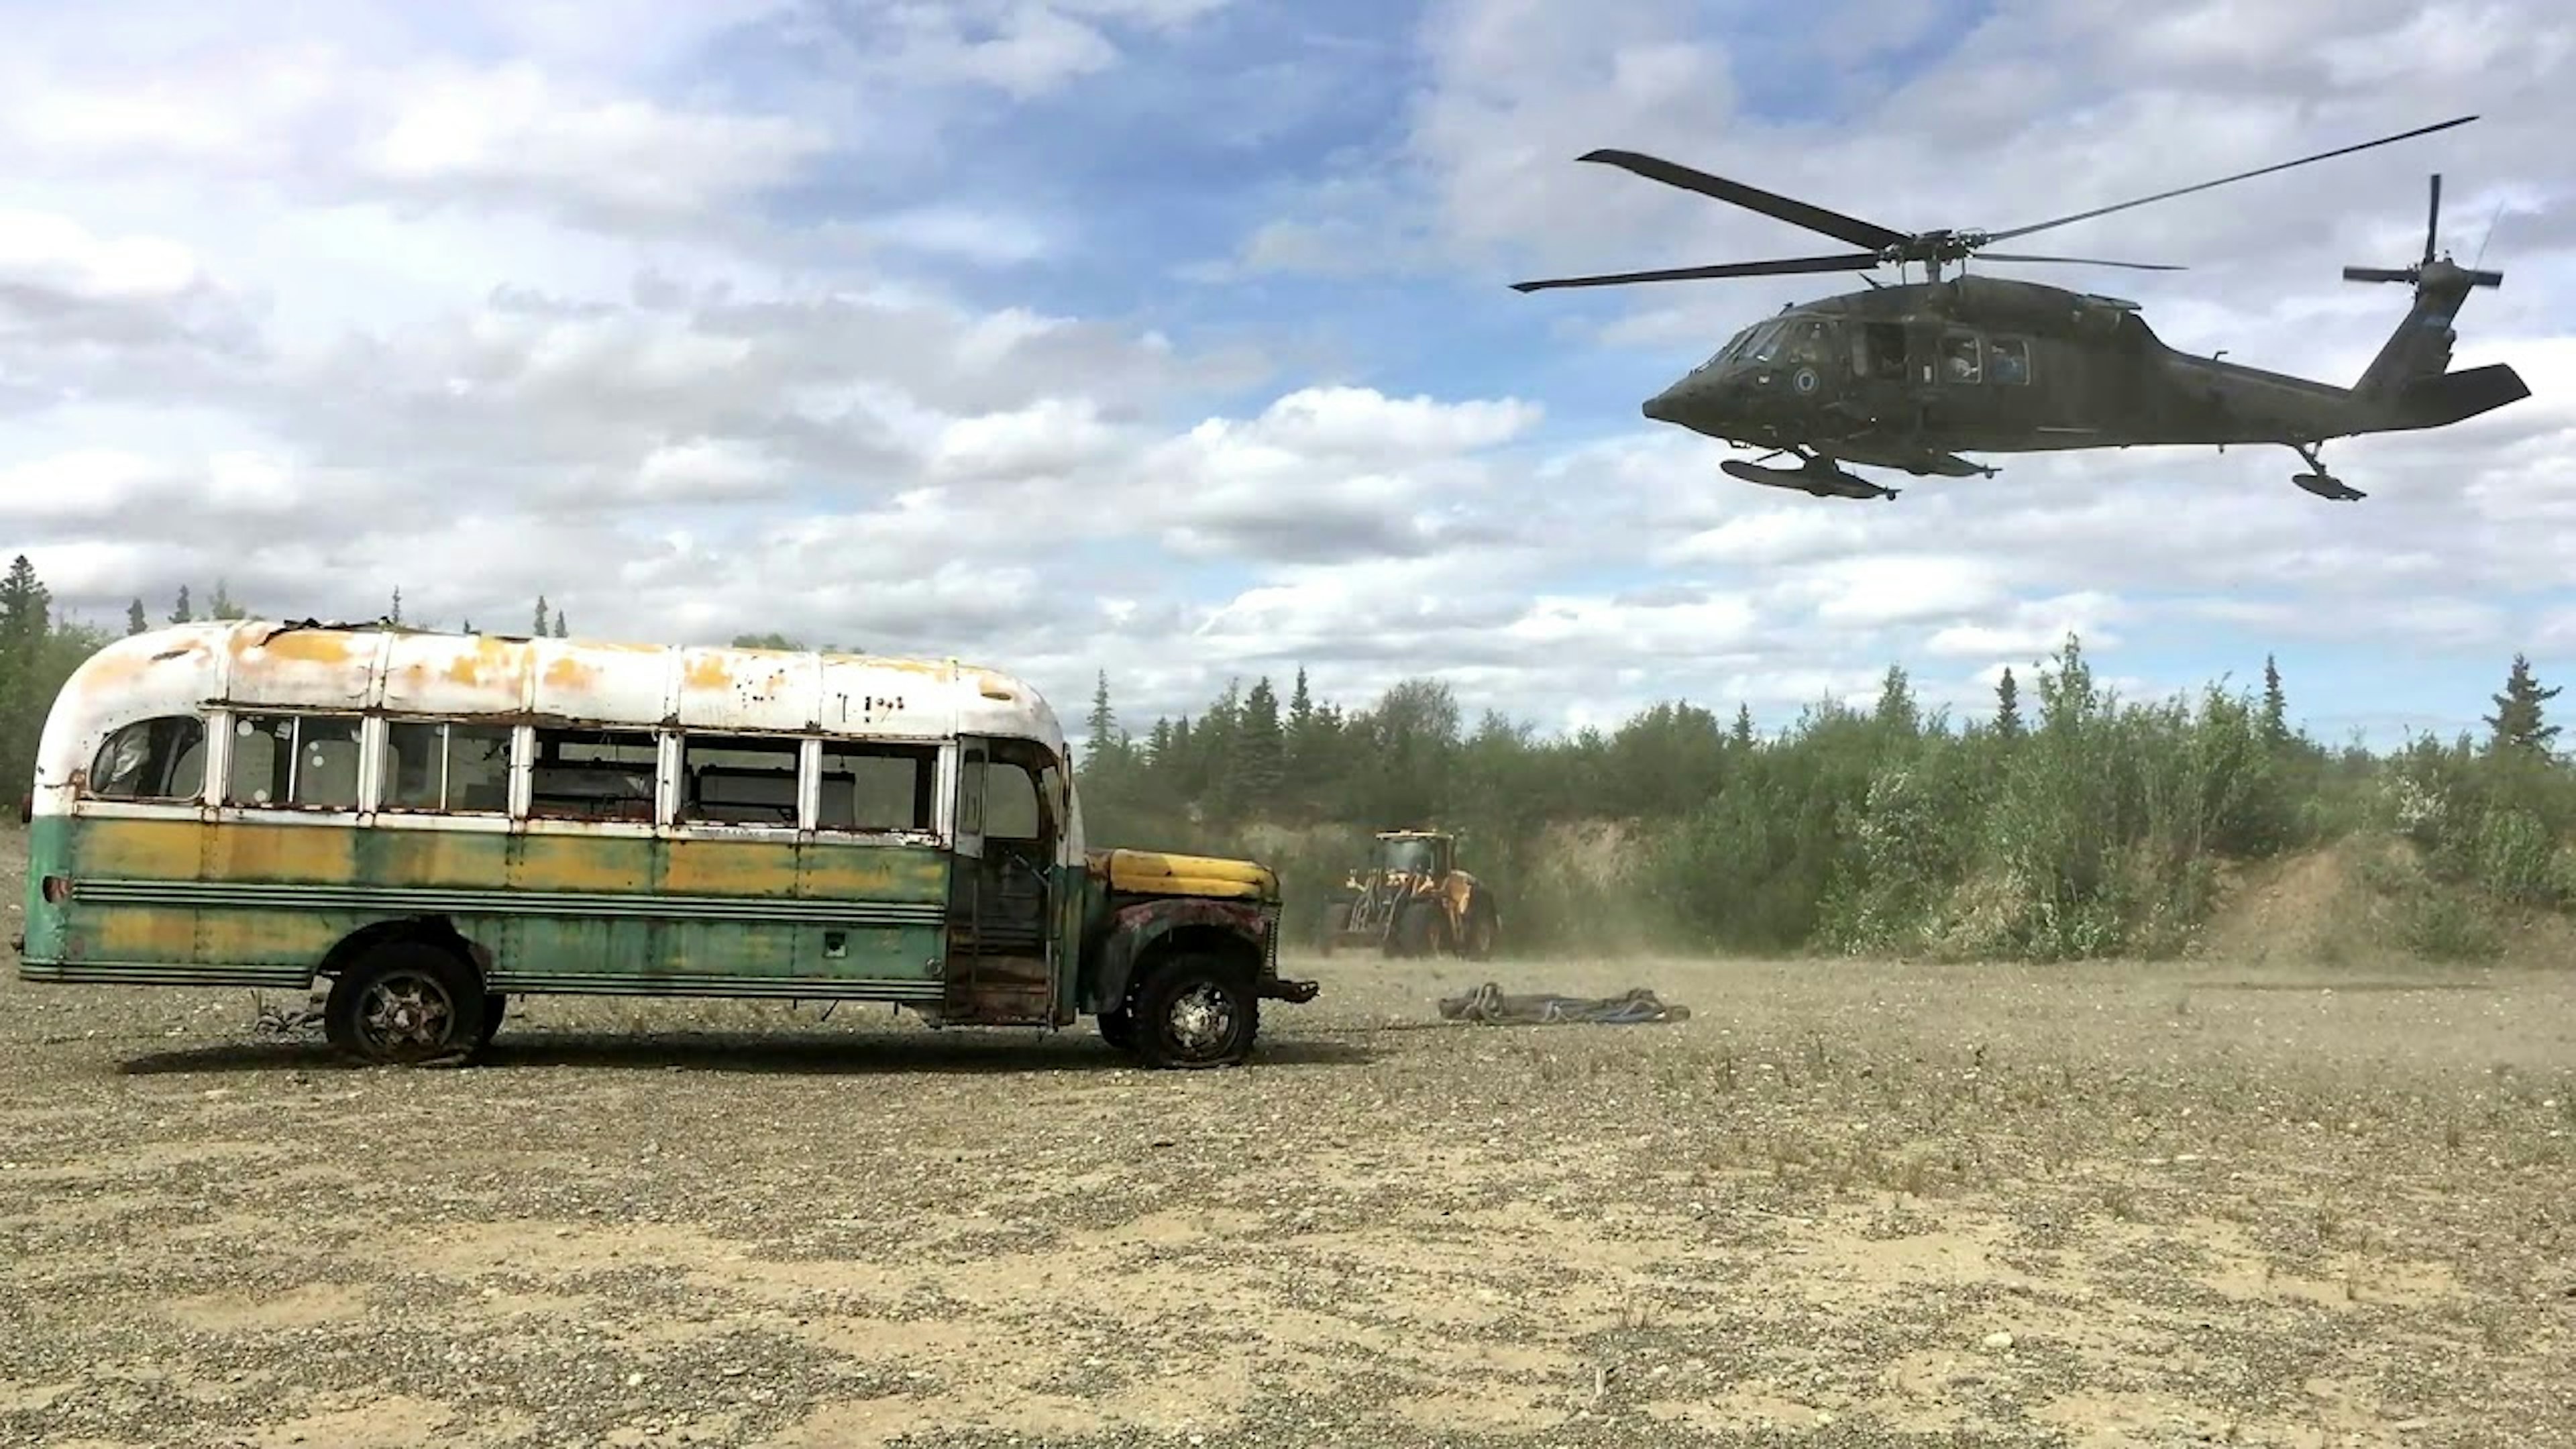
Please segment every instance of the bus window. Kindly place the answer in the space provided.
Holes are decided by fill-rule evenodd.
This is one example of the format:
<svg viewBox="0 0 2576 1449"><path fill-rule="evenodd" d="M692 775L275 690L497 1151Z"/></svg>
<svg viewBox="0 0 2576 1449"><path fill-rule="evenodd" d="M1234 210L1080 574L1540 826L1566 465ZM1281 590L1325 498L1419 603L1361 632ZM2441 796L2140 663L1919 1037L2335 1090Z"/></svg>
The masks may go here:
<svg viewBox="0 0 2576 1449"><path fill-rule="evenodd" d="M656 787L659 744L650 730L559 727L536 729L529 816L535 819L652 821Z"/></svg>
<svg viewBox="0 0 2576 1449"><path fill-rule="evenodd" d="M397 811L506 814L513 730L507 726L397 722L388 725L383 808Z"/></svg>
<svg viewBox="0 0 2576 1449"><path fill-rule="evenodd" d="M793 828L799 824L798 791L801 745L798 740L772 737L732 737L690 734L683 737L678 823L743 824Z"/></svg>
<svg viewBox="0 0 2576 1449"><path fill-rule="evenodd" d="M94 759L86 788L93 798L121 800L194 800L203 793L205 725L196 716L166 716L129 723L110 736Z"/></svg>
<svg viewBox="0 0 2576 1449"><path fill-rule="evenodd" d="M353 717L243 714L235 717L233 750L225 799L226 805L352 811L358 807L358 769L361 721Z"/></svg>
<svg viewBox="0 0 2576 1449"><path fill-rule="evenodd" d="M908 745L847 745L828 742L823 746L816 826L818 830L863 832L928 831L933 828L937 753L933 747Z"/></svg>
<svg viewBox="0 0 2576 1449"><path fill-rule="evenodd" d="M986 774L985 833L988 840L1028 842L1043 838L1043 822L1035 778L1025 766L1002 755L993 759Z"/></svg>

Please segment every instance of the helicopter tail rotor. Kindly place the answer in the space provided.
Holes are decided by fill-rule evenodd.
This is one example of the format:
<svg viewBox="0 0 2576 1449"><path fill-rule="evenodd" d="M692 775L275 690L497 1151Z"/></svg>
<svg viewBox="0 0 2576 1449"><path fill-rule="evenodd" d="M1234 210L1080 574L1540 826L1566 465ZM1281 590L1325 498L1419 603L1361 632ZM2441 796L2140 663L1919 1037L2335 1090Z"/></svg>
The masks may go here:
<svg viewBox="0 0 2576 1449"><path fill-rule="evenodd" d="M2403 268L2344 266L2341 274L2346 281L2369 283L2403 283L2419 287L2427 276L2445 270L2456 273L2465 286L2501 287L2502 272L2458 267L2446 257L2436 256L2442 185L2441 174L2433 173L2429 179L2428 208L2424 245L2420 261Z"/></svg>

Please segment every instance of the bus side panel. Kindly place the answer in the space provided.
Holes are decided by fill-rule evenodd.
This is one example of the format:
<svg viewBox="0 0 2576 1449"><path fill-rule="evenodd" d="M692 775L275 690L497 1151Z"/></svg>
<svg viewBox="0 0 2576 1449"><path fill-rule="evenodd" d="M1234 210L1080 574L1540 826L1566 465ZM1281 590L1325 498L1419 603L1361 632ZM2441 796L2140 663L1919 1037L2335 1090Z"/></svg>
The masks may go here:
<svg viewBox="0 0 2576 1449"><path fill-rule="evenodd" d="M197 856L179 878L199 881L194 956L201 972L246 971L281 985L304 986L329 950L347 935L381 919L407 913L408 904L368 860L383 834L348 823L255 822L234 820L205 825L195 821L155 822L176 832L163 850L173 858L183 852Z"/></svg>
<svg viewBox="0 0 2576 1449"><path fill-rule="evenodd" d="M784 840L707 838L659 841L659 891L674 902L687 902L663 927L653 971L672 980L719 978L749 986L797 977L800 929L792 915L798 880L798 849L791 835Z"/></svg>
<svg viewBox="0 0 2576 1449"><path fill-rule="evenodd" d="M800 931L798 970L838 980L896 981L937 989L944 979L947 904L950 857L937 846L869 842L821 837L802 846L797 895L817 905L834 907L831 920L808 925Z"/></svg>
<svg viewBox="0 0 2576 1449"><path fill-rule="evenodd" d="M856 841L659 840L641 835L541 834L411 827L381 816L370 829L330 823L50 818L30 830L29 979L300 987L334 944L367 924L410 915L442 916L493 954L495 990L831 997L842 992L936 1000L942 978L947 857L937 846ZM46 911L37 897L48 869L72 875L82 889L68 906Z"/></svg>
<svg viewBox="0 0 2576 1449"><path fill-rule="evenodd" d="M25 942L21 952L22 974L29 968L41 969L62 962L64 949L64 914L61 907L42 900L42 883L47 876L68 873L73 836L71 819L59 816L38 816L30 822L27 833L29 854L24 902Z"/></svg>
<svg viewBox="0 0 2576 1449"><path fill-rule="evenodd" d="M517 834L509 837L505 876L512 896L507 913L458 923L461 930L486 945L496 957L490 986L501 991L604 991L647 994L672 987L659 972L663 931L658 916L686 904L652 895L659 843L648 835L582 832L574 834Z"/></svg>
<svg viewBox="0 0 2576 1449"><path fill-rule="evenodd" d="M75 898L64 914L61 947L67 964L55 979L167 984L302 986L324 951L344 934L377 917L340 887L349 879L352 830L332 826L208 824L193 818L159 820L81 817L50 822L66 833L60 857L77 884Z"/></svg>

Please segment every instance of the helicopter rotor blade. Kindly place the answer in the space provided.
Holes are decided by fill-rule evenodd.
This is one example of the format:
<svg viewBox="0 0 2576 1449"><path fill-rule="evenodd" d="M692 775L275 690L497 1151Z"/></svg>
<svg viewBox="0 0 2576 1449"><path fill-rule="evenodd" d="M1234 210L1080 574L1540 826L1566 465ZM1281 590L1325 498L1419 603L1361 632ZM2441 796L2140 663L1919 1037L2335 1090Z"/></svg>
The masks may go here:
<svg viewBox="0 0 2576 1449"><path fill-rule="evenodd" d="M2188 269L2178 264L2160 264L2049 255L1979 252L1979 260L2030 263L2056 263L2155 271L2178 271Z"/></svg>
<svg viewBox="0 0 2576 1449"><path fill-rule="evenodd" d="M1512 290L1525 293L1548 289L1613 285L1638 282L1718 279L1870 269L1880 263L1875 253L1844 254L1550 279L1512 283Z"/></svg>
<svg viewBox="0 0 2576 1449"><path fill-rule="evenodd" d="M1987 234L1983 240L1990 242L2026 235L2154 202L2404 140L2461 125L2479 118L2473 114L2388 136L2209 181L2013 229Z"/></svg>
<svg viewBox="0 0 2576 1449"><path fill-rule="evenodd" d="M2434 260L2441 195L2441 176L2439 172L2431 174L2426 237L2422 265L2429 266Z"/></svg>
<svg viewBox="0 0 2576 1449"><path fill-rule="evenodd" d="M1649 179L1741 206L1874 252L1908 242L1908 234L1635 151L1616 149L1597 149L1576 158L1580 161L1611 165Z"/></svg>

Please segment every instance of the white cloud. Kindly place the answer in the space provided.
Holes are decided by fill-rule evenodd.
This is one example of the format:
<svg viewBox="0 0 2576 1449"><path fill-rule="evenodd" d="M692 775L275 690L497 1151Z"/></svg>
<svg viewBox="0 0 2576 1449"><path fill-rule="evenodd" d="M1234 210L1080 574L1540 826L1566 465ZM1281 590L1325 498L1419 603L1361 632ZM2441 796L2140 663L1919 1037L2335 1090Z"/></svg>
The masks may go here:
<svg viewBox="0 0 2576 1449"><path fill-rule="evenodd" d="M741 441L700 438L653 448L637 471L636 498L672 502L718 502L769 497L780 492L787 478L780 460L757 445Z"/></svg>
<svg viewBox="0 0 2576 1449"><path fill-rule="evenodd" d="M825 144L823 136L797 123L779 118L681 112L636 99L592 97L569 93L530 64L515 63L482 70L444 67L397 79L356 146L353 159L359 175L422 193L461 191L562 200L628 217L688 217L786 180Z"/></svg>
<svg viewBox="0 0 2576 1449"><path fill-rule="evenodd" d="M20 210L0 210L0 287L51 291L67 298L93 302L165 301L181 296L204 281L197 259L187 248L166 238L145 236L99 237L72 218Z"/></svg>
<svg viewBox="0 0 2576 1449"><path fill-rule="evenodd" d="M1936 657L2033 658L2052 653L2070 634L2078 636L2092 649L2117 648L2122 638L2103 626L2122 612L2119 600L2107 594L2088 592L2048 598L2015 601L1997 621L1953 623L1936 629L1924 643L1924 651ZM2262 622L2278 622L2257 614Z"/></svg>
<svg viewBox="0 0 2576 1449"><path fill-rule="evenodd" d="M1243 225L1212 247L1191 204L1174 204L1168 245L1128 242L1150 153L1105 150L1035 181L1000 164L1008 126L1075 152L1085 106L1142 108L1096 78L1238 19L1210 0L1007 0L666 7L611 28L574 6L338 7L303 28L147 0L132 43L107 48L77 12L37 15L0 65L0 158L20 181L0 235L0 516L66 603L99 620L192 583L283 613L370 617L399 585L409 617L515 626L542 591L585 632L712 638L745 631L993 659L1077 701L1104 668L1131 723L1198 705L1228 678L1312 667L1316 689L1349 702L1422 671L1548 727L1612 720L1659 697L1756 706L1768 725L1817 698L1867 702L1900 657L1928 699L1987 707L1994 675L2077 634L2153 695L2286 648L2367 641L2398 690L2412 660L2570 648L2563 537L2576 520L2576 346L2560 336L2576 289L2576 158L2554 140L2575 111L2548 79L2576 24L2535 0L2442 12L2381 0L2325 11L2215 2L2150 17L2094 0L2013 0L1939 57L1873 72L1941 22L1922 0L1818 0L1796 27L1729 36L1682 0L1582 9L1530 0L1441 0L1413 27L1420 81L1396 115L1327 118L1337 139L1383 121L1394 141L1280 172L1311 140L1275 115L1226 144L1242 174L1182 182ZM2291 490L2282 448L2003 456L1997 479L1903 479L1896 503L1800 499L1724 478L1717 446L1638 419L1634 401L1812 282L1452 298L1455 280L1818 250L1815 237L1571 158L1596 144L1643 147L1900 226L2007 225L2477 108L2479 128L2070 229L2046 249L2190 262L2177 278L2057 276L2139 297L2173 345L2332 379L2354 375L2403 311L2403 292L2338 282L2342 262L2403 262L2417 244L2423 171L2446 170L2445 241L2467 253L2507 200L2487 262L2511 278L2465 313L2458 364L2511 359L2538 396L2461 429L2332 444L2328 458L2372 499L2338 509ZM2364 714L2379 683L2356 677L2319 710ZM1391 273L1426 309L1377 315ZM1766 117L1791 80L1807 116Z"/></svg>

